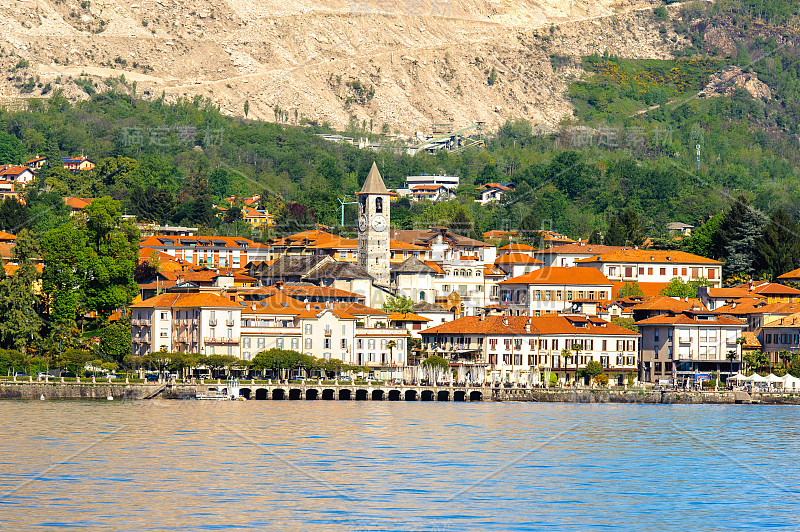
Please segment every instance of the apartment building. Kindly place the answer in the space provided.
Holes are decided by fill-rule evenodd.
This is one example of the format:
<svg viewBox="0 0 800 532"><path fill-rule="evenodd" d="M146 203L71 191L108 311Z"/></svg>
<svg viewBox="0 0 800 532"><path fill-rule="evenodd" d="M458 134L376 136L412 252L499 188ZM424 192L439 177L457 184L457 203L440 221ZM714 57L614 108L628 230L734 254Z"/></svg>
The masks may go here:
<svg viewBox="0 0 800 532"><path fill-rule="evenodd" d="M695 375L718 371L724 377L730 374L732 364L733 373L741 369L742 347L737 341L743 334L747 326L745 321L728 316L717 315L712 313L688 310L679 313L659 315L636 322L641 334L641 362L640 377L641 381L658 382L664 380L670 380L680 386L693 381ZM735 353L733 362L728 357L729 351Z"/></svg>
<svg viewBox="0 0 800 532"><path fill-rule="evenodd" d="M573 300L605 300L610 299L612 284L599 270L592 268L577 268L547 267L540 268L523 275L499 282L499 303L510 308L514 314L537 316L562 312L571 309Z"/></svg>
<svg viewBox="0 0 800 532"><path fill-rule="evenodd" d="M240 356L241 318L242 306L216 294L210 293L167 293L158 295L131 306L132 318L132 353L139 356L164 349L170 352L193 352L207 355L222 354Z"/></svg>
<svg viewBox="0 0 800 532"><path fill-rule="evenodd" d="M132 324L133 354L139 356L163 349L170 352L196 352L207 355L224 354L250 360L259 352L273 348L289 349L327 360L338 359L348 364L379 368L398 368L406 365L409 333L406 328L389 327L389 314L354 302L301 302L286 294L277 293L263 300L238 304L216 294L204 293L169 293L159 295L132 306Z"/></svg>
<svg viewBox="0 0 800 532"><path fill-rule="evenodd" d="M267 260L269 248L263 244L258 243L246 238L228 237L192 236L194 237L154 235L145 239L140 242L140 248L151 248L177 259L204 266L216 268L242 268L250 262L262 261Z"/></svg>
<svg viewBox="0 0 800 532"><path fill-rule="evenodd" d="M768 355L771 363L776 365L784 363L780 358L781 351L788 351L792 353L797 353L800 349L800 311L785 317L771 321L763 326L758 335L758 339L762 346L762 351Z"/></svg>
<svg viewBox="0 0 800 532"><path fill-rule="evenodd" d="M722 262L679 251L622 249L615 251L601 253L589 258L576 260L574 265L584 267L592 267L598 269L612 282L666 283L675 277L687 282L703 278L707 279L712 287L717 288L721 286L722 280Z"/></svg>
<svg viewBox="0 0 800 532"><path fill-rule="evenodd" d="M576 369L584 368L589 361L599 362L611 375L635 374L638 370L638 352L639 334L595 317L568 314L535 317L527 316L499 316L465 317L424 330L420 333L425 351L448 358L452 364L484 369L489 379L503 381L512 379L526 381L532 371L548 371L556 373L560 382L574 380Z"/></svg>

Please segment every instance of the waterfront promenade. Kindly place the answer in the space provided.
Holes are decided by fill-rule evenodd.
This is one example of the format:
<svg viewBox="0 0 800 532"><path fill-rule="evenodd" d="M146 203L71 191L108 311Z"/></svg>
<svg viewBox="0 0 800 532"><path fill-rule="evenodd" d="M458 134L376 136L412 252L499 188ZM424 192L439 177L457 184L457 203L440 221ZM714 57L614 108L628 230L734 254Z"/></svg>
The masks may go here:
<svg viewBox="0 0 800 532"><path fill-rule="evenodd" d="M238 394L249 400L328 401L458 402L512 402L573 403L685 404L773 404L800 405L800 393L755 392L749 393L729 390L711 391L661 390L649 388L514 388L479 386L439 385L433 386L367 383L306 382L274 383L267 381L240 381ZM175 399L194 399L198 393L221 392L228 386L225 381L212 381L204 383L126 383L122 380L111 382L27 382L0 381L0 399L91 399L146 400L154 398Z"/></svg>

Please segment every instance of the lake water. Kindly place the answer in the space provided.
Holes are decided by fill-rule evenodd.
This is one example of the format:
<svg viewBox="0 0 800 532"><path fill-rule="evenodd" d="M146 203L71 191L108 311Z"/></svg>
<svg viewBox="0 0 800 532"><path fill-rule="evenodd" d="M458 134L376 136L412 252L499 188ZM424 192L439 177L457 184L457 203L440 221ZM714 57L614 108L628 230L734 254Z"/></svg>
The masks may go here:
<svg viewBox="0 0 800 532"><path fill-rule="evenodd" d="M147 402L0 401L0 419L4 420L0 458L0 530L26 530L64 526L96 530L209 529L445 531L454 530L588 530L592 529L663 530L800 529L800 408L754 405L714 406L505 403L283 402L261 401L215 403L159 400Z"/></svg>

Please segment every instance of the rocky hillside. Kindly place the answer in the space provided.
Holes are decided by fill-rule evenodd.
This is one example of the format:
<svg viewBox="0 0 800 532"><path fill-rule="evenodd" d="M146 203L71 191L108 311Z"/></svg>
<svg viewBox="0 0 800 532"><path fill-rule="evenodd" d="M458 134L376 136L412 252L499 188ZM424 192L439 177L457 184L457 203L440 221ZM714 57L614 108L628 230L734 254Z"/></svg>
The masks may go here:
<svg viewBox="0 0 800 532"><path fill-rule="evenodd" d="M6 73L0 82L0 102L8 105L23 98L48 96L60 88L70 99L81 99L123 75L132 91L152 97L204 96L216 102L227 115L244 115L247 106L249 118L327 121L340 128L352 121L371 124L374 131L426 132L432 124L451 122L458 128L482 120L491 129L509 117L525 117L537 123L553 125L573 111L563 95L566 81L582 74L576 57L605 49L623 57L666 58L682 41L651 12L656 0L518 0L302 0L291 2L272 0L138 0L11 0L0 5L0 67Z"/></svg>

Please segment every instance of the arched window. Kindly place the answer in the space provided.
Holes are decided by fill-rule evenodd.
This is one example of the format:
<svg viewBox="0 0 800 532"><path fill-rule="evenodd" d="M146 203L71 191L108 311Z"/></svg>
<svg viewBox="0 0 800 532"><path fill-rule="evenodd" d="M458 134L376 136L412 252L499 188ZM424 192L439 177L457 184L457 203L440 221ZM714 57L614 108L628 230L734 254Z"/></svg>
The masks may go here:
<svg viewBox="0 0 800 532"><path fill-rule="evenodd" d="M472 270L467 270L467 277L472 277Z"/></svg>
<svg viewBox="0 0 800 532"><path fill-rule="evenodd" d="M481 274L480 270L476 270L475 272L475 276L480 278Z"/></svg>
<svg viewBox="0 0 800 532"><path fill-rule="evenodd" d="M376 197L375 209L376 213L382 213L382 209L383 205L382 198L378 197L377 199Z"/></svg>
<svg viewBox="0 0 800 532"><path fill-rule="evenodd" d="M425 301L425 293L424 291L420 291L419 293L419 297L420 301Z"/></svg>
<svg viewBox="0 0 800 532"><path fill-rule="evenodd" d="M359 197L360 209L361 214L365 214L366 212L366 197L364 196Z"/></svg>
<svg viewBox="0 0 800 532"><path fill-rule="evenodd" d="M461 271L461 275L462 277L466 277L467 275L466 270L462 269Z"/></svg>

